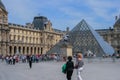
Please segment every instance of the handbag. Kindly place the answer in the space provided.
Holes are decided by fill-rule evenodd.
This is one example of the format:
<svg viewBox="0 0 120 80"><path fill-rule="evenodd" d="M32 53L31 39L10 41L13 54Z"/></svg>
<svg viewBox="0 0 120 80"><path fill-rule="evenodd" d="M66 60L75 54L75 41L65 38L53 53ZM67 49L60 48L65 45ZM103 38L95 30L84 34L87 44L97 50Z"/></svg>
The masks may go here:
<svg viewBox="0 0 120 80"><path fill-rule="evenodd" d="M78 69L78 64L75 64L74 68L77 69Z"/></svg>
<svg viewBox="0 0 120 80"><path fill-rule="evenodd" d="M66 73L66 64L63 64L62 68L62 72L65 73Z"/></svg>

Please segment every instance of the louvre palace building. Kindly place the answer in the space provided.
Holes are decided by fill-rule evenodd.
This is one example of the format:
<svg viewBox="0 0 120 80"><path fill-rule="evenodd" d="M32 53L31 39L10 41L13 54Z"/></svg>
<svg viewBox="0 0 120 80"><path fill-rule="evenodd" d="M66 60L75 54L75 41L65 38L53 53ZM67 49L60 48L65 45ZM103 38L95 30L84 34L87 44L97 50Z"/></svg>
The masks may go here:
<svg viewBox="0 0 120 80"><path fill-rule="evenodd" d="M46 18L48 17L42 16L35 16L32 23L26 23L26 25L22 25L11 23L8 22L8 13L4 5L1 0L0 1L0 54L6 55L20 54L44 54L49 50L57 43L62 39L64 34L68 31L69 31L68 27L66 31L63 31L55 29L52 28L52 23ZM118 17L116 17L116 21L113 27L113 28L106 29L102 29L96 30L104 39L106 41L114 48L115 52L120 54L120 18Z"/></svg>
<svg viewBox="0 0 120 80"><path fill-rule="evenodd" d="M26 23L25 27L24 25L15 24L11 23L8 23L8 13L6 9L1 0L0 1L0 54L5 54L3 55L10 54L12 55L17 53L24 54L45 54L46 52L47 51L61 39L63 35L63 32L59 31L61 30L54 29L52 28L52 24L46 17L42 16L38 16L34 17L34 19L32 23Z"/></svg>

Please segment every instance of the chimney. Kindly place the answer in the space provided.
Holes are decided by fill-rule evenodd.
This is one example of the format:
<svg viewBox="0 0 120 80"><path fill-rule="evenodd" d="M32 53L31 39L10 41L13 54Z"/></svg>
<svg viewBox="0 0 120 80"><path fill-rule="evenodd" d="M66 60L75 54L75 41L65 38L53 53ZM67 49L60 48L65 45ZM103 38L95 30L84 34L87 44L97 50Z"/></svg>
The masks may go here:
<svg viewBox="0 0 120 80"><path fill-rule="evenodd" d="M68 28L67 26L66 31L69 32L69 27Z"/></svg>
<svg viewBox="0 0 120 80"><path fill-rule="evenodd" d="M117 21L118 20L118 16L115 16L115 20Z"/></svg>

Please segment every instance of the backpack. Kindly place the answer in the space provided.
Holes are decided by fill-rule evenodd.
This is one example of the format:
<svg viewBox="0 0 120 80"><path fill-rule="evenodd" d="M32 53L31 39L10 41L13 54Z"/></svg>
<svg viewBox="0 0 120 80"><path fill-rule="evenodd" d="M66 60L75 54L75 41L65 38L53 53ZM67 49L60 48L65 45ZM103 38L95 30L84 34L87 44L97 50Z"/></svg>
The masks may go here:
<svg viewBox="0 0 120 80"><path fill-rule="evenodd" d="M62 71L65 75L66 71L66 64L63 64L62 69Z"/></svg>

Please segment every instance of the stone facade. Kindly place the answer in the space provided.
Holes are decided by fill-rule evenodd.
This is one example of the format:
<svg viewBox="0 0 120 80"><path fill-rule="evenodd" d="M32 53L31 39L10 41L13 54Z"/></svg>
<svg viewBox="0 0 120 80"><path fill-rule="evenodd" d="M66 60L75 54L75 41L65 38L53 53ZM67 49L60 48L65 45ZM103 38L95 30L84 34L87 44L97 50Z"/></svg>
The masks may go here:
<svg viewBox="0 0 120 80"><path fill-rule="evenodd" d="M49 30L41 30L29 28L26 26L19 25L15 24L9 24L10 31L9 36L9 41L10 39L9 46L9 53L12 54L18 53L23 54L44 54L59 41L62 37L62 33L59 33L52 30L51 31Z"/></svg>
<svg viewBox="0 0 120 80"><path fill-rule="evenodd" d="M59 41L62 37L63 33L61 30L61 32L53 29L52 27L52 23L47 18L43 16L39 16L35 17L33 21L35 23L27 23L24 27L24 25L15 24L11 23L8 23L8 16L7 18L8 14L8 13L5 8L3 4L0 0L0 54L6 55L9 54L7 55L20 54L44 54L58 42L59 42ZM41 25L37 28L33 26L37 24L37 25ZM46 19L45 21L43 20ZM39 22L40 21L42 22Z"/></svg>
<svg viewBox="0 0 120 80"><path fill-rule="evenodd" d="M3 53L8 53L9 41L9 30L10 32L8 25L8 13L5 8L1 1L1 0L0 1L0 54Z"/></svg>

